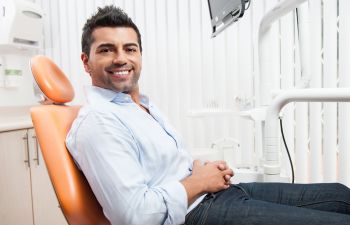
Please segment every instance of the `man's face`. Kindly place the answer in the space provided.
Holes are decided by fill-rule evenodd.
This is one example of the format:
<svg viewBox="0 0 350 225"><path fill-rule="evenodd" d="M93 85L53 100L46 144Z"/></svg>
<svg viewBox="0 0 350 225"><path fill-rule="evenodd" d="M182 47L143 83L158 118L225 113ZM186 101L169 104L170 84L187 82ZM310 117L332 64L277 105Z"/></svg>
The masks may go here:
<svg viewBox="0 0 350 225"><path fill-rule="evenodd" d="M83 53L81 57L84 64L85 71L89 73L92 79L92 85L111 90L118 92L122 92L130 94L138 93L138 81L140 76L142 60L136 32L132 28L124 27L101 27L94 30L92 34L94 41L91 46L89 57Z"/></svg>

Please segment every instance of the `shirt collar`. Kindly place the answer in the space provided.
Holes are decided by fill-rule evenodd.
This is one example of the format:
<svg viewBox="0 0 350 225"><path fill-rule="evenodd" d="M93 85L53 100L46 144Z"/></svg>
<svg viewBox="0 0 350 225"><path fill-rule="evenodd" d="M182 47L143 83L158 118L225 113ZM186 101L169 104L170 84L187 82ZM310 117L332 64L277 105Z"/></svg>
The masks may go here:
<svg viewBox="0 0 350 225"><path fill-rule="evenodd" d="M90 104L95 104L101 101L105 101L117 103L134 103L134 102L129 94L126 94L121 92L117 92L107 89L102 88L95 86L85 86L84 89L85 94L87 98L87 102ZM149 108L150 104L149 98L145 95L141 94L140 97L140 102L144 107Z"/></svg>

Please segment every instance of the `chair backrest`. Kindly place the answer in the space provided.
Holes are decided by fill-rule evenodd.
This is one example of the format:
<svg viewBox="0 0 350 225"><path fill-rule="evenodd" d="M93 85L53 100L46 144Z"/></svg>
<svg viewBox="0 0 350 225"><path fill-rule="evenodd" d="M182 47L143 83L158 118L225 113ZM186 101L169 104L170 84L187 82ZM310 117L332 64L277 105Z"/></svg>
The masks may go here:
<svg viewBox="0 0 350 225"><path fill-rule="evenodd" d="M67 221L71 225L110 225L110 222L105 217L101 208L84 176L75 164L65 145L65 139L73 121L76 117L79 110L80 106L66 106L64 103L71 101L74 95L74 91L72 86L62 71L48 58L44 56L36 56L31 59L31 68L34 78L43 94L45 104L54 103L50 105L42 105L31 107L31 115L34 127L47 169L62 211Z"/></svg>

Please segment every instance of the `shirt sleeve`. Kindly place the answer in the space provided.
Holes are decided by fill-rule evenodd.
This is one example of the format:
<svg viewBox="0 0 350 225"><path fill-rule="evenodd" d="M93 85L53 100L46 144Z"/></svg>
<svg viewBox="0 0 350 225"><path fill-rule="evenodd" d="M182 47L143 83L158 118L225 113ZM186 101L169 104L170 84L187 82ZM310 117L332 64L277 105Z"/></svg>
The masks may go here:
<svg viewBox="0 0 350 225"><path fill-rule="evenodd" d="M113 225L138 225L153 224L151 225L163 224L172 225L184 223L185 217L187 210L187 195L184 186L178 181L167 181L158 186L148 186L146 178L138 159L140 153L137 144L132 135L131 131L127 129L119 119L112 115L90 112L86 116L76 129L72 137L67 138L67 146L86 177L93 191L101 205L107 218L110 220Z"/></svg>

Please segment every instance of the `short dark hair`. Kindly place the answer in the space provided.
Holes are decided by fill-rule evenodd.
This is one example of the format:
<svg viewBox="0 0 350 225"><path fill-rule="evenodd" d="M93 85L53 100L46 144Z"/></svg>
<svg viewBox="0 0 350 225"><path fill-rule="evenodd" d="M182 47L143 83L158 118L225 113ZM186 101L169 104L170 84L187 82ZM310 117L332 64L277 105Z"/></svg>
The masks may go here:
<svg viewBox="0 0 350 225"><path fill-rule="evenodd" d="M121 9L112 5L110 5L103 8L99 7L97 13L93 14L86 22L83 28L82 38L81 41L82 47L82 51L89 56L91 45L94 40L92 36L92 32L97 28L102 27L128 27L134 29L137 35L139 47L142 53L141 35L137 27L129 16Z"/></svg>

